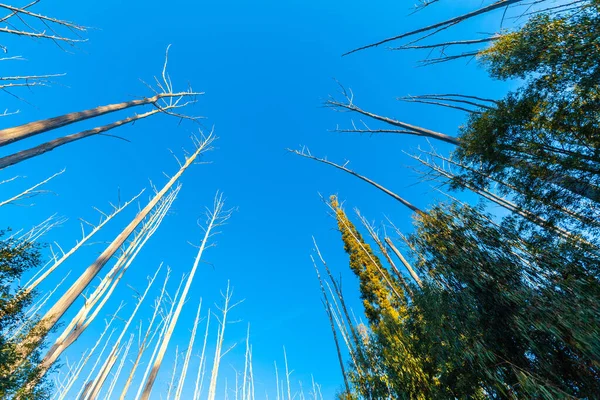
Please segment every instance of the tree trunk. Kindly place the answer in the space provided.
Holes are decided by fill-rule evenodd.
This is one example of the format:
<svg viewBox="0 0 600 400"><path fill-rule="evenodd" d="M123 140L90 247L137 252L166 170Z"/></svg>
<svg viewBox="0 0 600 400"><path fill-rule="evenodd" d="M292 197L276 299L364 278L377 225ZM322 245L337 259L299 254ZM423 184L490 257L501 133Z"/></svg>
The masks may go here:
<svg viewBox="0 0 600 400"><path fill-rule="evenodd" d="M151 97L114 104L102 106L82 111L75 112L43 120L36 121L15 127L0 130L0 147L13 143L20 140L81 121L133 107L156 103L160 98L171 97L178 97L188 95L187 92L173 94L169 93L161 93Z"/></svg>

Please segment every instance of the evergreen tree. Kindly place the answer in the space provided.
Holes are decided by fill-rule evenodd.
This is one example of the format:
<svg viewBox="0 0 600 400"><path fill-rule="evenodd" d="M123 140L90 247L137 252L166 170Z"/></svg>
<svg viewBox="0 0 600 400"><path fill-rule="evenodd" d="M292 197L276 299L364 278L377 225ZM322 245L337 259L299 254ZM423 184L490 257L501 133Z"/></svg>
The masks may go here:
<svg viewBox="0 0 600 400"><path fill-rule="evenodd" d="M22 335L12 335L22 324L32 325L33 320L28 321L24 312L31 306L36 292L31 292L23 295L16 284L23 274L40 266L40 257L39 246L22 242L12 238L5 238L5 232L0 232L0 397L4 399L12 398L18 395L28 399L47 399L50 395L48 382L42 381L31 391L24 393L22 387L37 374L36 366L39 359L39 350L35 350L30 357L24 360L20 359L17 347ZM14 372L10 371L9 366L20 364L19 368Z"/></svg>
<svg viewBox="0 0 600 400"><path fill-rule="evenodd" d="M338 228L341 233L345 251L349 256L351 269L359 279L361 297L370 328L361 330L362 342L354 345L358 346L354 351L357 355L360 370L355 369L350 376L358 393L365 398L388 398L427 399L430 385L428 377L423 370L422 360L414 352L412 347L415 340L403 327L408 316L409 299L401 284L394 279L387 268L385 268L340 206L336 197L332 195L330 204L336 215Z"/></svg>
<svg viewBox="0 0 600 400"><path fill-rule="evenodd" d="M600 216L597 205L600 201L600 55L598 40L600 34L600 2L596 0L582 1L574 11L555 14L545 13L532 17L520 30L502 35L487 49L480 53L480 60L494 79L524 79L524 85L491 106L472 114L462 130L456 154L461 163L472 166L474 170L466 171L462 177L483 186L488 186L494 181L505 182L499 187L503 193L511 196L522 208L535 213L552 223L580 234L593 241L597 238Z"/></svg>

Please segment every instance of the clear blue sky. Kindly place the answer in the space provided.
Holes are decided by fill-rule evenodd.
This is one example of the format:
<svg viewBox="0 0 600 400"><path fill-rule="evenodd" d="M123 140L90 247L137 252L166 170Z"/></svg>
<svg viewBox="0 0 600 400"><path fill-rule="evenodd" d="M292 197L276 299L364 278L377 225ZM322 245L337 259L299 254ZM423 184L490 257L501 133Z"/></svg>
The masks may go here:
<svg viewBox="0 0 600 400"><path fill-rule="evenodd" d="M491 82L479 66L464 61L425 68L415 68L423 53L400 53L376 49L341 58L343 51L480 6L482 1L442 2L419 14L408 17L413 1L238 1L97 1L75 2L45 0L35 10L97 28L85 34L89 41L68 54L46 42L2 36L12 55L23 55L28 61L2 62L7 74L66 73L54 86L21 93L33 107L0 93L1 109L21 109L21 114L0 119L2 128L73 111L150 95L139 79L150 80L161 71L166 45L172 44L169 69L175 88L186 89L188 81L195 90L207 92L189 112L206 117L204 128L216 127L217 149L204 157L213 164L192 166L182 179L183 187L172 211L125 276L125 282L139 290L161 261L173 268L172 292L178 277L190 269L196 251L188 242L199 243L202 233L195 223L218 189L225 193L228 205L238 209L217 238L218 246L209 250L196 278L156 387L155 399L169 380L175 346L186 347L198 297L212 307L230 279L235 299L246 299L230 316L241 322L227 327L225 344L240 343L222 362L223 378L233 379L233 367L242 370L246 324L250 322L258 398L267 390L274 399L274 361L283 366L282 346L286 347L294 385L300 380L307 393L312 374L328 399L341 387L341 378L330 331L310 258L313 234L333 269L342 275L347 297L360 312L356 287L333 220L318 195L338 194L350 212L356 206L364 215L380 224L386 214L407 233L411 228L409 212L389 197L341 172L285 152L286 147L308 146L313 154L344 162L425 209L436 197L407 166L415 164L400 151L428 145L423 139L391 135L370 137L327 132L337 126L348 127L352 116L321 107L324 99L338 90L333 77L354 91L355 103L366 109L454 135L465 115L457 111L399 103L394 98L409 94L459 92L497 97L507 88L505 83ZM106 137L89 138L0 172L0 181L19 174L28 177L1 188L3 199L65 167L68 171L47 186L56 194L34 198L35 207L3 207L0 211L3 226L26 228L56 212L70 220L45 237L67 249L79 238L78 218L97 219L92 205L107 211L108 202L127 199L152 182L159 186L167 181L161 173L171 174L178 168L167 148L181 155L181 148L191 148L188 136L197 129L193 124L162 115L113 131L132 143ZM105 243L97 243L78 252L42 289L47 291L70 269L69 283L103 250ZM2 149L3 154L134 113L130 110L66 128ZM494 32L500 28L495 14L451 31L439 38L477 37L474 32ZM109 242L134 215L137 204L109 224L95 242ZM101 317L66 354L73 359L94 341L104 324ZM123 283L104 310L110 314L122 298L133 308L131 292ZM149 318L149 300L139 316ZM442 152L450 148L436 144Z"/></svg>

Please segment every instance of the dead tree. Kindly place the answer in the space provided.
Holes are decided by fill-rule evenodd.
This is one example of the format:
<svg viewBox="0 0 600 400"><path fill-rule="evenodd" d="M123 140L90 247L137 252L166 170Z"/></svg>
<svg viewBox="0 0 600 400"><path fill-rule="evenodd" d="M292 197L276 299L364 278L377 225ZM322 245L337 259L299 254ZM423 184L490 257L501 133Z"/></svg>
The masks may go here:
<svg viewBox="0 0 600 400"><path fill-rule="evenodd" d="M103 252L94 263L87 268L53 307L44 315L30 335L23 341L19 347L19 352L22 359L26 358L33 350L36 346L40 344L44 336L58 321L90 283L98 274L104 266L167 193L178 180L185 171L196 159L200 154L210 149L214 137L211 132L210 136L204 137L199 141L195 139L196 149L186 160L181 166L179 170L113 241Z"/></svg>
<svg viewBox="0 0 600 400"><path fill-rule="evenodd" d="M190 358L193 351L193 347L199 322L200 322L200 316L202 304L202 298L200 300L194 323L185 357L177 387L175 395L175 400L179 400L181 397L186 376L189 365Z"/></svg>
<svg viewBox="0 0 600 400"><path fill-rule="evenodd" d="M226 293L222 295L224 299L224 304L223 308L216 307L222 312L222 318L216 317L216 318L219 323L216 344L211 373L210 384L209 382L208 400L214 400L216 395L216 388L221 360L225 355L235 347L235 344L228 348L227 350L223 351L224 334L227 323L227 316L230 310L242 302L243 300L231 305L231 301L233 294L228 282Z"/></svg>
<svg viewBox="0 0 600 400"><path fill-rule="evenodd" d="M57 400L63 400L75 383L84 367L94 354L96 349L100 344L115 319L116 315L115 313L107 324L105 322L105 327L94 345L90 351L86 353L85 357L82 357L82 363L78 369L69 381L61 393ZM113 329L105 343L99 356L100 358L103 353L109 342L112 335L115 331L115 329ZM91 371L92 374L95 369L95 366Z"/></svg>
<svg viewBox="0 0 600 400"><path fill-rule="evenodd" d="M344 385L346 393L351 393L346 371L345 370L344 361L342 356L340 347L337 335L337 331L334 324L334 320L331 306L320 275L319 270L314 259L311 254L311 259L316 272L322 294L322 301L330 323L339 363L341 371L343 377Z"/></svg>
<svg viewBox="0 0 600 400"><path fill-rule="evenodd" d="M188 276L184 287L176 308L170 321L165 335L162 339L161 347L158 353L142 394L142 399L145 400L149 398L155 380L158 374L161 364L185 301L205 249L213 245L208 243L210 238L215 234L212 231L226 222L229 218L231 214L231 210L225 210L222 194L218 194L215 198L212 210L207 209L207 224L204 229L205 233L201 243L192 268Z"/></svg>
<svg viewBox="0 0 600 400"><path fill-rule="evenodd" d="M119 377L125 361L129 352L131 345L135 336L133 333L130 335L130 339L126 345L125 350L120 363L117 370L114 375L108 390L105 396L105 398L106 398L110 399Z"/></svg>
<svg viewBox="0 0 600 400"><path fill-rule="evenodd" d="M111 352L109 354L109 358L118 353L122 341L128 329L135 317L145 298L152 286L156 278L162 267L162 263L157 269L153 277L149 279L148 285L142 295L138 299L136 304L125 324L122 328L120 334L113 345ZM91 393L98 393L103 385L104 381L96 380L92 386ZM109 374L112 367L112 365L106 365L106 368L109 368L107 372ZM128 352L130 344L126 346ZM98 376L103 376L102 371ZM91 396L90 399L94 399ZM109 398L111 396L106 396Z"/></svg>
<svg viewBox="0 0 600 400"><path fill-rule="evenodd" d="M397 278L400 282L408 294L412 296L412 289L408 285L405 280L403 276L396 266L386 249L374 228L360 213L358 209L354 209L359 219L369 234L376 243L384 256L392 268ZM414 280L421 288L422 286L420 280L417 275L417 279Z"/></svg>
<svg viewBox="0 0 600 400"><path fill-rule="evenodd" d="M168 267L167 271L160 294L154 304L154 310L143 338L141 338L141 323L140 326L140 343L138 347L138 352L128 377L124 385L120 396L120 400L124 400L131 384L144 352L152 341L156 333L160 330L162 325L160 324L153 330L155 321L158 316L163 303L164 296L166 292L166 286L169 280L171 271Z"/></svg>
<svg viewBox="0 0 600 400"><path fill-rule="evenodd" d="M209 331L211 311L210 312L210 308L208 311L206 329L205 327L204 339L202 349L199 360L199 367L197 373L193 398L193 400L199 400L201 395L204 381L204 376L206 369L206 361L205 354Z"/></svg>
<svg viewBox="0 0 600 400"><path fill-rule="evenodd" d="M420 278L416 272L402 254L397 248L394 244L389 237L385 237L385 241L386 243L402 263L418 286L422 288L423 284Z"/></svg>
<svg viewBox="0 0 600 400"><path fill-rule="evenodd" d="M43 376L53 364L68 347L77 340L98 314L112 294L127 270L141 249L158 228L170 208L178 193L178 187L168 195L159 206L156 211L145 224L109 272L91 294L87 296L84 303L77 314L69 323L43 358L37 369L37 373L39 377ZM139 307L141 303L137 303L136 312ZM118 340L120 343L124 330Z"/></svg>
<svg viewBox="0 0 600 400"><path fill-rule="evenodd" d="M29 123L16 127L0 130L0 147L46 132L53 130L78 122L134 107L146 105L153 105L155 109L144 113L135 115L109 124L51 140L35 147L6 156L0 159L0 169L42 154L63 145L91 136L101 134L116 128L159 113L173 116L177 118L195 121L200 118L179 113L178 110L196 102L196 96L204 94L190 90L179 92L175 92L169 75L166 70L168 61L168 47L162 74L162 82L155 77L157 88L146 85L156 94L151 97L98 107Z"/></svg>
<svg viewBox="0 0 600 400"><path fill-rule="evenodd" d="M381 40L374 43L363 46L347 52L342 55L344 56L366 49L379 46L390 42L421 34L425 34L427 36L422 36L419 40L437 33L443 30L480 15L499 9L505 8L512 5L520 2L524 0L498 0L493 3L468 13L440 22L408 32L392 37Z"/></svg>

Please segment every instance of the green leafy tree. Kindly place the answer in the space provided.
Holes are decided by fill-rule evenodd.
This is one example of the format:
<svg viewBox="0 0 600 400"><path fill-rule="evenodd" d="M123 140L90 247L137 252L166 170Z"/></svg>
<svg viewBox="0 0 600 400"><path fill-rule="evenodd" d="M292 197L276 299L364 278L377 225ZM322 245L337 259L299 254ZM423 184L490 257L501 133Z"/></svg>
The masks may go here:
<svg viewBox="0 0 600 400"><path fill-rule="evenodd" d="M551 223L561 225L593 239L597 238L599 214L597 205L600 201L600 66L600 47L597 40L600 35L600 1L581 2L576 11L558 14L543 14L535 16L517 31L504 34L487 49L480 53L480 60L495 79L524 79L523 86L488 108L472 114L463 128L456 154L461 162L478 168L463 175L485 187L494 181L506 182L499 187L504 193L513 197L521 207L542 216Z"/></svg>
<svg viewBox="0 0 600 400"><path fill-rule="evenodd" d="M39 268L41 259L38 246L5 237L5 232L0 232L0 398L9 399L15 397L30 399L45 399L50 397L49 384L45 381L40 382L32 391L24 392L22 387L36 375L36 367L40 355L38 350L34 350L31 356L24 360L19 358L17 347L23 335L12 335L22 324L31 325L35 321L28 321L25 315L27 308L32 305L35 294L34 292L23 295L19 292L19 288L16 284L25 272ZM21 365L16 371L12 372L12 365Z"/></svg>

